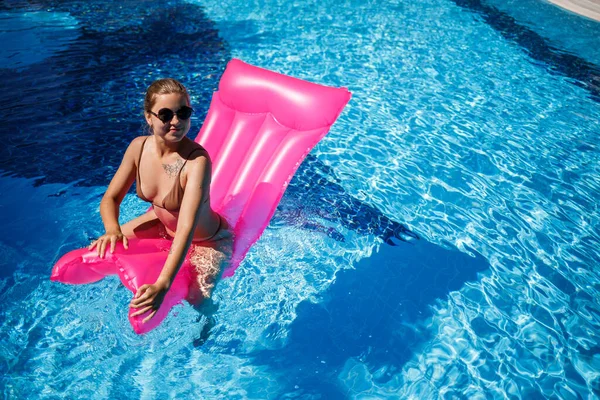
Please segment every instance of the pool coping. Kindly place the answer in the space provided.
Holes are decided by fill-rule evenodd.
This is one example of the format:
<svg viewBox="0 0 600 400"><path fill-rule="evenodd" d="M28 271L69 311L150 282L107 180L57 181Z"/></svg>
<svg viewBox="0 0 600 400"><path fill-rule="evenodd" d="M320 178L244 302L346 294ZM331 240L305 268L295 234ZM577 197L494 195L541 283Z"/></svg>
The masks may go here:
<svg viewBox="0 0 600 400"><path fill-rule="evenodd" d="M557 6L572 12L591 19L600 22L600 0L546 0L549 2Z"/></svg>

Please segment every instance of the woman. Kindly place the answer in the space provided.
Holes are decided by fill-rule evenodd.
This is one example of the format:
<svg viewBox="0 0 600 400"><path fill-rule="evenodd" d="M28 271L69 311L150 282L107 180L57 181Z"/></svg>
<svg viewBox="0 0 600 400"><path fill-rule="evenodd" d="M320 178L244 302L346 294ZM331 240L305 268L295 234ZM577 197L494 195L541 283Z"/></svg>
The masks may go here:
<svg viewBox="0 0 600 400"><path fill-rule="evenodd" d="M150 311L144 322L152 318L159 308L179 269L188 254L198 276L187 300L194 304L209 297L223 266L229 259L232 238L227 221L210 208L211 161L205 149L187 137L192 112L189 95L185 87L175 79L159 79L148 88L144 103L145 116L151 135L135 138L128 147L121 163L100 203L100 210L106 233L89 246L90 250L96 248L100 257L104 256L106 250L114 251L117 242L122 241L126 250L129 238L146 238L169 237L174 239L161 273L155 283L140 286L129 307L137 309L132 315L140 315ZM135 180L137 195L154 206L149 211L122 226L118 224L119 206Z"/></svg>

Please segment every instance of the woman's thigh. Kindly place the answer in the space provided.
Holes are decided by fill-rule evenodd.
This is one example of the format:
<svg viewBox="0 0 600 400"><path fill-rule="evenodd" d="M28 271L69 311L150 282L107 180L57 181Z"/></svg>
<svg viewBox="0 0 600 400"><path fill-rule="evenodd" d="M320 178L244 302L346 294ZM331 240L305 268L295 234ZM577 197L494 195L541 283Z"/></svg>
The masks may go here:
<svg viewBox="0 0 600 400"><path fill-rule="evenodd" d="M128 238L154 238L163 237L165 234L165 227L156 215L153 209L152 209L121 226L121 230L124 236Z"/></svg>
<svg viewBox="0 0 600 400"><path fill-rule="evenodd" d="M204 299L210 298L215 285L222 274L224 269L231 259L233 240L232 236L230 235L219 240L203 243L192 243L190 253L189 259L192 269L193 280L190 288L190 292L187 300L192 304L198 305Z"/></svg>

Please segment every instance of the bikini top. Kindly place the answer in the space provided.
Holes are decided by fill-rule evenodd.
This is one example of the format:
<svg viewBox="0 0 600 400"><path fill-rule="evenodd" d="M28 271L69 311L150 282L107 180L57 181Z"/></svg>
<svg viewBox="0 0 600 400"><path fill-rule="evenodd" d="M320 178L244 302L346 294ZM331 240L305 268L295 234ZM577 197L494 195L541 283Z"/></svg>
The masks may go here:
<svg viewBox="0 0 600 400"><path fill-rule="evenodd" d="M141 159L147 138L146 138L142 144L138 160L136 187L136 191L139 198L145 201L152 203L152 205L165 209L168 211L179 211L183 197L184 189L180 183L180 176L182 171L190 156L197 150L204 150L201 148L193 149L186 158L183 164L180 168L178 172L173 186L169 193L165 196L162 202L162 205L156 204L144 196L141 189L141 182L140 171ZM209 200L209 196L207 196L203 201L203 203Z"/></svg>

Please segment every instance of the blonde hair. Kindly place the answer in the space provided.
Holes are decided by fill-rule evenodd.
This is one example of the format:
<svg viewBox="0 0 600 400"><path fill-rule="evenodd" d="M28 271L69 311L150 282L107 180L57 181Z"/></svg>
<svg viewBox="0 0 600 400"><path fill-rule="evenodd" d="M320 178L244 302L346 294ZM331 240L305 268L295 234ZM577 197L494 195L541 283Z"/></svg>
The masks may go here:
<svg viewBox="0 0 600 400"><path fill-rule="evenodd" d="M170 94L177 93L185 95L188 105L190 105L190 97L185 86L176 80L171 78L165 78L154 81L147 90L146 95L144 101L144 112L150 112L156 101L157 96L166 94Z"/></svg>

